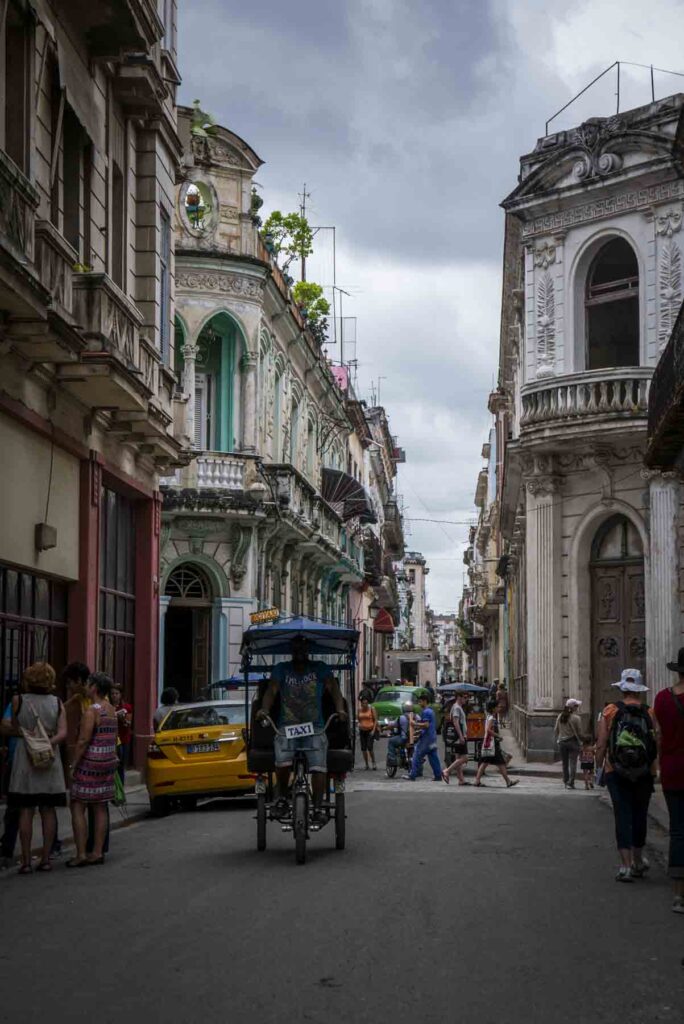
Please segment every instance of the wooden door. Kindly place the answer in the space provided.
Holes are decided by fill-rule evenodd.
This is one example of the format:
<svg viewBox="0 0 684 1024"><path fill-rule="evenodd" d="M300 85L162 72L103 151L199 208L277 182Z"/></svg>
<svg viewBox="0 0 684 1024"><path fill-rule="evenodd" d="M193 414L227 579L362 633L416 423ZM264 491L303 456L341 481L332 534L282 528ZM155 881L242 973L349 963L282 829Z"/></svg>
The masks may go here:
<svg viewBox="0 0 684 1024"><path fill-rule="evenodd" d="M211 609L207 607L197 607L192 610L193 620L192 643L192 691L195 699L206 696L204 692L209 682L210 623Z"/></svg>
<svg viewBox="0 0 684 1024"><path fill-rule="evenodd" d="M610 685L619 680L622 669L633 668L645 673L645 613L644 572L643 563L605 566L596 565L592 569L592 716L594 721L606 702L614 700L617 692Z"/></svg>

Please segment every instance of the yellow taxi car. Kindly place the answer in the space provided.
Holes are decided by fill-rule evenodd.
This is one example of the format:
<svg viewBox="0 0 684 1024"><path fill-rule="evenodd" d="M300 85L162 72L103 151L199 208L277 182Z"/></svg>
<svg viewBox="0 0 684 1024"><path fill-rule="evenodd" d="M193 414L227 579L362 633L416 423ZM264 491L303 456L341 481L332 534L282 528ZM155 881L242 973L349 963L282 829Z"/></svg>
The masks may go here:
<svg viewBox="0 0 684 1024"><path fill-rule="evenodd" d="M248 773L243 732L245 724L245 702L224 700L175 705L169 709L148 749L146 781L152 815L163 816L169 812L176 800L186 809L193 809L199 797L214 796L238 796L254 792L255 775Z"/></svg>

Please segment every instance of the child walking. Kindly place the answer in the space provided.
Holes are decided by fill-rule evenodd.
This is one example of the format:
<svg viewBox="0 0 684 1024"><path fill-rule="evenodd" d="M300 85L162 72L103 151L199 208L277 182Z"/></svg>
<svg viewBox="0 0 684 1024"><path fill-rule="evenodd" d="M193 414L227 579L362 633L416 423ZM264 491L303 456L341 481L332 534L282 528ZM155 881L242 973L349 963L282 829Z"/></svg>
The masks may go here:
<svg viewBox="0 0 684 1024"><path fill-rule="evenodd" d="M594 788L595 754L595 744L592 735L585 735L582 741L582 745L580 753L580 767L582 772L586 791Z"/></svg>

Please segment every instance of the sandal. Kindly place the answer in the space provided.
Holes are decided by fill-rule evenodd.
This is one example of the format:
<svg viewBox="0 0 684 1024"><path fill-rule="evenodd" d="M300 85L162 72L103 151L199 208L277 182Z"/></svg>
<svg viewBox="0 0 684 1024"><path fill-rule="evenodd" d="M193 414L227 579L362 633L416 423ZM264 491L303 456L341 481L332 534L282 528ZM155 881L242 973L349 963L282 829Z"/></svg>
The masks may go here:
<svg viewBox="0 0 684 1024"><path fill-rule="evenodd" d="M88 866L88 860L84 858L84 859L73 858L65 862L66 868L80 868Z"/></svg>
<svg viewBox="0 0 684 1024"><path fill-rule="evenodd" d="M511 788L516 785L519 784L520 779L516 779L514 780L510 780L507 784L507 788Z"/></svg>
<svg viewBox="0 0 684 1024"><path fill-rule="evenodd" d="M48 861L40 863L36 869L37 872L52 872L53 868L52 864Z"/></svg>
<svg viewBox="0 0 684 1024"><path fill-rule="evenodd" d="M100 865L104 865L105 861L104 855L97 858L90 858L86 859L85 863L87 866Z"/></svg>
<svg viewBox="0 0 684 1024"><path fill-rule="evenodd" d="M33 873L33 867L29 864L22 864L18 870L18 875L27 875Z"/></svg>
<svg viewBox="0 0 684 1024"><path fill-rule="evenodd" d="M449 773L445 770L443 770L441 774L443 780L446 784L450 784L450 780Z"/></svg>

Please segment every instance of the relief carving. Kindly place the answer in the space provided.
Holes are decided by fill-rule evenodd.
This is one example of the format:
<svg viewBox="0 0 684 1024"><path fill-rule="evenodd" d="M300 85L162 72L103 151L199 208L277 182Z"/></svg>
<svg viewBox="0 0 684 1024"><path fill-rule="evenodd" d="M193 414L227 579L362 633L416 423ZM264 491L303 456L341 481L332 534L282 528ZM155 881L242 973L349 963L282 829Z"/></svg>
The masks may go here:
<svg viewBox="0 0 684 1024"><path fill-rule="evenodd" d="M554 376L555 372L555 302L554 283L549 273L544 273L538 281L536 310L537 316L537 377L541 378Z"/></svg>
<svg viewBox="0 0 684 1024"><path fill-rule="evenodd" d="M545 241L542 246L534 250L534 266L547 270L549 266L555 262L556 258L556 246Z"/></svg>
<svg viewBox="0 0 684 1024"><path fill-rule="evenodd" d="M261 294L262 282L254 278L236 274L191 272L179 272L176 278L176 287L204 291L215 291L225 294L235 295L237 297L258 300Z"/></svg>
<svg viewBox="0 0 684 1024"><path fill-rule="evenodd" d="M682 269L681 252L675 241L669 238L663 247L660 260L659 292L660 298L660 310L658 330L659 345L661 353L668 341L674 326L682 300Z"/></svg>
<svg viewBox="0 0 684 1024"><path fill-rule="evenodd" d="M669 238L681 229L682 221L682 212L681 208L674 208L666 210L654 212L656 234L665 236Z"/></svg>
<svg viewBox="0 0 684 1024"><path fill-rule="evenodd" d="M580 160L575 164L574 173L581 180L604 175L620 168L622 160L618 154L607 151L607 147L615 135L623 130L622 118L615 116L607 119L591 118L572 133L571 140L583 153Z"/></svg>
<svg viewBox="0 0 684 1024"><path fill-rule="evenodd" d="M619 648L617 640L614 638L610 637L608 638L601 638L598 642L598 646L599 654L604 658L617 658L619 655Z"/></svg>

